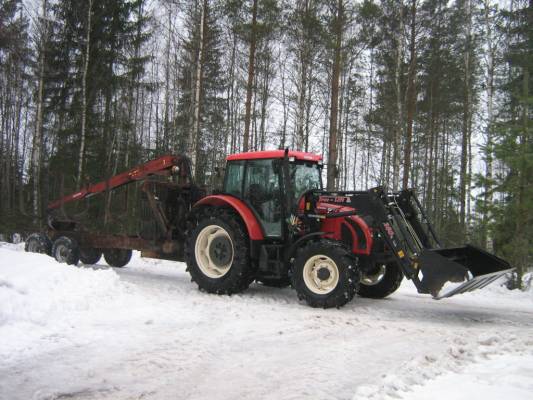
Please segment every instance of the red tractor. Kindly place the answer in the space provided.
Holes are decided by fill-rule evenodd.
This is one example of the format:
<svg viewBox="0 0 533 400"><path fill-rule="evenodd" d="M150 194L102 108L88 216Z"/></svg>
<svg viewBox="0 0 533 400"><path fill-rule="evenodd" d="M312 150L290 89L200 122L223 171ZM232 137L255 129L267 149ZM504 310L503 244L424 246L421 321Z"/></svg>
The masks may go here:
<svg viewBox="0 0 533 400"><path fill-rule="evenodd" d="M512 270L507 262L472 245L443 249L423 209L411 189L389 194L382 187L365 191L324 192L321 177L321 156L289 150L276 150L236 154L228 157L222 190L208 196L192 183L188 158L168 156L160 158L58 200L48 207L48 235L34 234L27 240L27 250L49 253L59 261L73 264L98 262L102 252L109 265L121 267L129 261L132 249L140 250L143 256L186 261L188 271L201 290L218 294L233 294L245 290L254 280L268 286L282 287L292 285L299 297L314 307L341 307L357 294L363 297L384 298L397 290L404 276L413 281L419 292L431 294L438 299L484 287ZM140 221L132 230L113 223L112 210L108 205L112 193L122 186L135 182L133 189L126 197L126 212L138 209L138 214L127 218ZM68 203L79 203L85 198L85 210L76 216L66 210ZM442 295L441 290L447 281L465 282ZM104 221L93 230L80 216L91 221ZM100 203L90 202L100 194Z"/></svg>

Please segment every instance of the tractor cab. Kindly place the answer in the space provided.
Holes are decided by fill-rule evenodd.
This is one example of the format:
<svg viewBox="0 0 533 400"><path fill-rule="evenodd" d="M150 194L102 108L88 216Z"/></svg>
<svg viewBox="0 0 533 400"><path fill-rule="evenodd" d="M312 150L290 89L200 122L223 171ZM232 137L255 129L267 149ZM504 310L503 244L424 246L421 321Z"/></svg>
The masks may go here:
<svg viewBox="0 0 533 400"><path fill-rule="evenodd" d="M322 190L321 172L322 168L321 157L313 154L293 151L274 150L236 154L228 157L224 182L223 192L238 198L248 206L262 226L265 236L271 238L281 238L283 231L283 221L294 207L303 193L313 189Z"/></svg>

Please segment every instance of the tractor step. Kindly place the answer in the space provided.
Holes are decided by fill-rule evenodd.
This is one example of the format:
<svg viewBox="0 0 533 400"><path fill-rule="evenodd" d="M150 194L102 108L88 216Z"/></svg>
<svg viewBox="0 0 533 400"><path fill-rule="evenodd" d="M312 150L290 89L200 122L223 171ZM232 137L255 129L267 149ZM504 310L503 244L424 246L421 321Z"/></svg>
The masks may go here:
<svg viewBox="0 0 533 400"><path fill-rule="evenodd" d="M493 282L505 275L514 271L514 267L509 269L505 270L483 275L478 276L467 281L460 285L453 288L446 292L433 297L434 299L439 300L444 298L448 298L458 294L469 292L479 289L483 288Z"/></svg>

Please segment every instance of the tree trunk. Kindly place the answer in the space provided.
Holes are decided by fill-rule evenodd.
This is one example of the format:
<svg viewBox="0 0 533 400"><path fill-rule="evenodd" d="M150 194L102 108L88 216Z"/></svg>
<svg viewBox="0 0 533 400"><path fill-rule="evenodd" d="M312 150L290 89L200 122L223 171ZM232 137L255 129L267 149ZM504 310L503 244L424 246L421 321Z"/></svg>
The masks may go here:
<svg viewBox="0 0 533 400"><path fill-rule="evenodd" d="M327 190L335 190L335 181L337 174L337 141L338 127L337 128L338 119L339 85L341 62L341 54L344 13L344 7L343 0L338 0L337 9L337 14L334 21L334 29L335 39L331 86L331 97L330 108L331 106L330 118L328 164L327 175Z"/></svg>
<svg viewBox="0 0 533 400"><path fill-rule="evenodd" d="M401 76L402 63L403 59L403 0L399 0L398 9L399 7L399 27L395 38L396 42L395 79L396 115L395 128L393 140L393 189L395 192L399 188L400 162L400 147L401 143L403 119L402 114Z"/></svg>
<svg viewBox="0 0 533 400"><path fill-rule="evenodd" d="M518 288L522 288L523 275L528 266L528 255L527 240L524 234L524 222L528 220L528 214L526 208L526 190L528 174L527 162L526 160L528 148L529 126L530 122L529 117L529 113L530 105L527 101L531 98L529 91L529 66L525 64L522 68L522 127L521 132L518 136L519 144L519 167L517 168L518 180L518 187L516 199L517 203L517 209L513 241L514 243L514 253L515 259L513 263L516 268L516 284ZM530 16L529 20L533 19L533 11L532 0L530 0Z"/></svg>
<svg viewBox="0 0 533 400"><path fill-rule="evenodd" d="M466 8L467 18L465 51L464 58L464 86L463 119L462 134L461 151L460 174L460 223L464 234L466 234L466 203L468 179L467 173L468 161L468 145L471 128L471 55L471 0L466 0Z"/></svg>
<svg viewBox="0 0 533 400"><path fill-rule="evenodd" d="M410 34L410 42L409 46L410 58L408 75L407 94L407 126L405 140L402 188L407 189L409 185L409 178L411 166L412 141L413 131L413 123L415 111L416 99L416 88L415 84L416 68L416 14L417 10L416 6L417 0L411 0L411 11Z"/></svg>
<svg viewBox="0 0 533 400"><path fill-rule="evenodd" d="M266 134L267 110L268 103L269 97L271 76L270 75L271 71L270 70L271 66L270 65L271 59L269 55L265 55L265 67L263 73L261 96L260 121L260 130L259 128L260 137L259 150L265 150Z"/></svg>
<svg viewBox="0 0 533 400"><path fill-rule="evenodd" d="M289 110L288 109L288 104L285 85L285 67L283 64L280 66L281 72L281 80L282 98L283 116L282 127L280 144L280 148L283 149L285 148L286 140L287 126ZM281 55L281 50L280 53Z"/></svg>
<svg viewBox="0 0 533 400"><path fill-rule="evenodd" d="M486 87L487 97L486 101L487 115L485 165L484 206L482 220L483 231L481 241L482 245L492 251L492 244L489 239L488 228L491 218L490 206L493 199L492 192L493 156L493 136L494 114L494 76L495 72L494 67L496 46L493 42L492 27L492 23L490 17L491 5L489 0L484 0L485 45L489 48L487 52L486 79Z"/></svg>
<svg viewBox="0 0 533 400"><path fill-rule="evenodd" d="M197 177L198 168L197 167L198 143L200 135L200 123L201 95L203 75L204 47L204 35L206 20L206 16L207 0L204 0L201 6L201 13L199 31L199 41L198 58L196 68L194 94L194 119L192 129L190 130L188 143L189 147L188 152L191 159L192 169L192 173L195 178Z"/></svg>
<svg viewBox="0 0 533 400"><path fill-rule="evenodd" d="M44 89L45 48L47 41L48 27L47 12L47 0L42 0L43 26L43 30L41 33L41 39L39 67L39 79L37 101L37 109L35 134L33 142L32 159L33 185L33 215L35 224L41 224L41 211L40 184L42 161L42 153L41 155L43 136L43 123Z"/></svg>
<svg viewBox="0 0 533 400"><path fill-rule="evenodd" d="M258 0L253 0L252 13L251 35L250 40L249 58L248 67L247 93L246 97L245 110L243 144L243 150L244 152L248 151L249 147L250 126L251 116L251 106L253 87L255 68L256 33Z"/></svg>
<svg viewBox="0 0 533 400"><path fill-rule="evenodd" d="M172 6L173 5L169 4L168 15L167 24L168 22L167 36L167 40L165 52L165 96L164 100L163 121L163 126L162 132L163 138L159 140L160 146L159 151L164 152L168 151L167 144L166 145L168 134L168 127L170 108L170 52L172 31L172 27L171 23L172 19ZM156 102L156 106L157 108L160 102ZM156 111L156 119L158 113ZM156 136L160 137L160 134ZM193 115L191 112L191 116Z"/></svg>
<svg viewBox="0 0 533 400"><path fill-rule="evenodd" d="M82 186L82 177L84 161L86 135L87 113L87 78L90 55L92 8L92 0L88 0L87 30L86 37L86 47L82 78L82 104L80 148L78 158L78 170L76 184L78 189Z"/></svg>

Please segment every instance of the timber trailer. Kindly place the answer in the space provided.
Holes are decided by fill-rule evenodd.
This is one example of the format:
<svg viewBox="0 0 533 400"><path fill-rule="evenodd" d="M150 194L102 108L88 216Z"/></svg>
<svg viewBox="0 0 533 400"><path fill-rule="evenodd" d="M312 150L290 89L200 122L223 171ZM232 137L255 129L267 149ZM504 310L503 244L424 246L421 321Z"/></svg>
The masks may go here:
<svg viewBox="0 0 533 400"><path fill-rule="evenodd" d="M341 307L356 295L372 298L384 298L397 290L404 277L412 281L419 292L439 299L482 288L514 269L505 261L473 245L448 248L442 246L423 208L412 190L389 193L381 186L364 191L324 191L321 178L321 156L286 149L235 154L228 157L222 190L208 195L193 183L189 158L182 156L163 156L50 203L47 210L48 232L30 235L26 242L26 251L47 253L60 262L75 265L97 263L102 255L110 266L123 268L129 261L133 250L140 250L141 256L186 262L188 271L200 290L218 294L231 294L243 291L254 281L277 287L293 286L299 299L314 307Z"/></svg>

